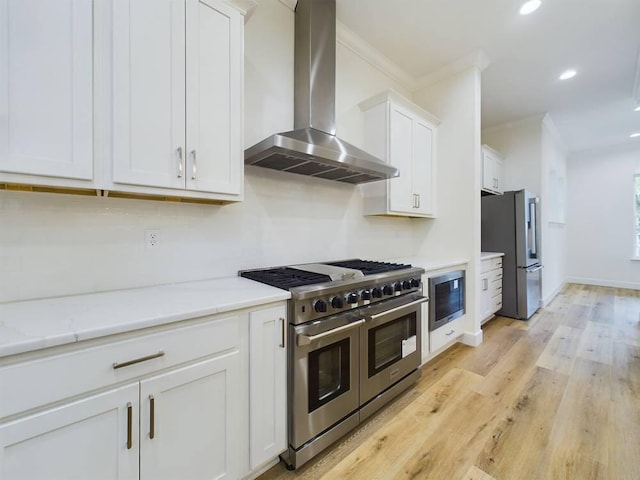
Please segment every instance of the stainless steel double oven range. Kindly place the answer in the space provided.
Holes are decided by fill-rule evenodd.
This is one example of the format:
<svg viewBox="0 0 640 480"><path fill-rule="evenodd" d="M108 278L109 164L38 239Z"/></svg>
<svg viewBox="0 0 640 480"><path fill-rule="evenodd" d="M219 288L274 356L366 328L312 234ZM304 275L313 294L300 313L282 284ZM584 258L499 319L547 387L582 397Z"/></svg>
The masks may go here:
<svg viewBox="0 0 640 480"><path fill-rule="evenodd" d="M288 425L289 449L281 456L290 469L300 466L362 422L418 379L421 356L421 304L428 300L422 294L421 275L425 270L407 265L356 260L291 266L239 272L242 276L290 291L288 339Z"/></svg>

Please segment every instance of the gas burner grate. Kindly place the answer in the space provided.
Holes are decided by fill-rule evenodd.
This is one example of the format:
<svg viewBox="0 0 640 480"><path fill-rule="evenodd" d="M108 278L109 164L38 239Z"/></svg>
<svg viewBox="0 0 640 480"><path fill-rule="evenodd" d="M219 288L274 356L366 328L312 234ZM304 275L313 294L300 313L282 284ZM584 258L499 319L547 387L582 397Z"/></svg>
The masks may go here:
<svg viewBox="0 0 640 480"><path fill-rule="evenodd" d="M329 265L354 269L362 271L365 275L381 273L398 270L412 268L412 265L383 262L369 261L357 259L326 263Z"/></svg>
<svg viewBox="0 0 640 480"><path fill-rule="evenodd" d="M331 281L329 276L312 272L308 272L296 269L284 267L270 269L249 271L240 272L240 276L279 288L284 290L288 290L292 288L307 285L322 283Z"/></svg>

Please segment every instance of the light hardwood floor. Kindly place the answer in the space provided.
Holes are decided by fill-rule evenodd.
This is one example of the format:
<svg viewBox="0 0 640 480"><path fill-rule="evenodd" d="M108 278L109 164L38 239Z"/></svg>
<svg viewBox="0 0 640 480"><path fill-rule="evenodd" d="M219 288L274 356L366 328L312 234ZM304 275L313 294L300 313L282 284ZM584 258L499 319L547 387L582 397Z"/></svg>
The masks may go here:
<svg viewBox="0 0 640 480"><path fill-rule="evenodd" d="M310 462L293 472L287 471L282 462L261 476L258 480L399 479L473 480L554 479L581 480L585 479L640 480L640 291L569 284L550 305L526 322L497 317L484 326L484 342L477 349L457 344L424 366L419 383L367 422Z"/></svg>

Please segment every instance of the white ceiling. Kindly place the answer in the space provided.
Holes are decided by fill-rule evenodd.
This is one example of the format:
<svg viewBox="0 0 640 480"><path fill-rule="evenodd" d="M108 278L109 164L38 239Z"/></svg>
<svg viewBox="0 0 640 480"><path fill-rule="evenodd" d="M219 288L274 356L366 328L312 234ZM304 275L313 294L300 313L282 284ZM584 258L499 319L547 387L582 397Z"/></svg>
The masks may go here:
<svg viewBox="0 0 640 480"><path fill-rule="evenodd" d="M629 134L640 130L640 112L632 111L640 97L640 87L636 78L640 52L640 0L542 0L542 6L530 16L519 16L520 0L337 0L337 19L414 77L420 78L478 50L484 50L491 64L482 72L482 120L484 129L548 111L570 152L632 142L640 144L640 138L630 139ZM579 72L575 78L565 81L558 80L559 73L568 68L574 68Z"/></svg>

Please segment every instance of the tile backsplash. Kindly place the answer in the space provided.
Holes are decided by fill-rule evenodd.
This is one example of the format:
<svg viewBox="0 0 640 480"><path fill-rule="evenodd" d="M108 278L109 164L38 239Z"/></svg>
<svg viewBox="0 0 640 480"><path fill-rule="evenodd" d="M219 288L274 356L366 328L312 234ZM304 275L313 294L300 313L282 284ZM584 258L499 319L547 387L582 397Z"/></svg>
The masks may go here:
<svg viewBox="0 0 640 480"><path fill-rule="evenodd" d="M245 176L245 201L238 204L218 206L22 192L0 191L0 302L128 288L235 275L239 269L354 257L373 258L412 255L414 246L411 220L399 218L363 217L360 190L351 185L249 167ZM159 246L145 246L145 231L150 229L159 231Z"/></svg>

